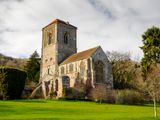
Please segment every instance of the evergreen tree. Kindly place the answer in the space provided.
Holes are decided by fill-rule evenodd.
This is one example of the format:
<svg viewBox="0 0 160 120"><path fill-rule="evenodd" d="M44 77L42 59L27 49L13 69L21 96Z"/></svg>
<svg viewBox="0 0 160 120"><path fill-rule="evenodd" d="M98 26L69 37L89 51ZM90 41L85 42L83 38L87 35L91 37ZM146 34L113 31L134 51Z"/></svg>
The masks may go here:
<svg viewBox="0 0 160 120"><path fill-rule="evenodd" d="M39 53L38 55L37 51L33 51L35 52L30 56L29 60L26 65L25 68L26 71L28 76L28 80L30 81L34 81L38 82L39 81L40 67L40 62Z"/></svg>
<svg viewBox="0 0 160 120"><path fill-rule="evenodd" d="M141 63L143 75L144 79L146 76L148 70L149 72L150 66L154 64L155 65L160 62L160 29L156 27L152 26L154 27L148 29L142 36L143 40L142 39L143 45L144 46L140 47L142 50L144 54L144 58L143 56Z"/></svg>
<svg viewBox="0 0 160 120"><path fill-rule="evenodd" d="M143 82L144 87L143 87L149 94L153 101L154 105L154 117L157 117L157 111L156 102L159 98L160 88L160 65L159 67L160 59L160 29L156 27L151 27L153 28L149 28L142 36L143 40L142 39L143 45L141 48L143 50L144 56L142 59L141 63L143 75L144 81L143 80L144 84Z"/></svg>

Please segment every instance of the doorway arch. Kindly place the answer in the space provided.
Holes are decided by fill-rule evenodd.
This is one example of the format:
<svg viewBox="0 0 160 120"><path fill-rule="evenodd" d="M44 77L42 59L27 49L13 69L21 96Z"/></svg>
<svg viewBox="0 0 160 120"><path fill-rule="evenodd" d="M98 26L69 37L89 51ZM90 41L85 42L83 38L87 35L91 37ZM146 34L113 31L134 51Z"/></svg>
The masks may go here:
<svg viewBox="0 0 160 120"><path fill-rule="evenodd" d="M70 86L70 78L67 76L62 76L62 87L65 88L69 88Z"/></svg>

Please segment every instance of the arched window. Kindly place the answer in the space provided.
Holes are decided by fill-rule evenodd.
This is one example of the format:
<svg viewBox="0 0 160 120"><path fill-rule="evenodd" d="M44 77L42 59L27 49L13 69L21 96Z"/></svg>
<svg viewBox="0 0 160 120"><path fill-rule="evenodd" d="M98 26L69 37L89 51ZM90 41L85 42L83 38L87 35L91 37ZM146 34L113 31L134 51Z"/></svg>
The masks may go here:
<svg viewBox="0 0 160 120"><path fill-rule="evenodd" d="M50 32L48 35L48 45L52 43L51 42L52 36Z"/></svg>
<svg viewBox="0 0 160 120"><path fill-rule="evenodd" d="M95 64L96 80L96 83L103 83L104 81L104 65L102 61L97 61Z"/></svg>
<svg viewBox="0 0 160 120"><path fill-rule="evenodd" d="M47 74L50 74L50 66L48 66L47 69Z"/></svg>
<svg viewBox="0 0 160 120"><path fill-rule="evenodd" d="M70 35L66 32L64 35L64 43L67 44L69 43L69 39Z"/></svg>
<svg viewBox="0 0 160 120"><path fill-rule="evenodd" d="M61 74L64 74L64 67L61 67Z"/></svg>
<svg viewBox="0 0 160 120"><path fill-rule="evenodd" d="M69 71L72 72L73 72L73 64L70 64L69 67Z"/></svg>
<svg viewBox="0 0 160 120"><path fill-rule="evenodd" d="M70 78L67 76L63 76L62 79L62 84L63 88L69 88L70 86Z"/></svg>

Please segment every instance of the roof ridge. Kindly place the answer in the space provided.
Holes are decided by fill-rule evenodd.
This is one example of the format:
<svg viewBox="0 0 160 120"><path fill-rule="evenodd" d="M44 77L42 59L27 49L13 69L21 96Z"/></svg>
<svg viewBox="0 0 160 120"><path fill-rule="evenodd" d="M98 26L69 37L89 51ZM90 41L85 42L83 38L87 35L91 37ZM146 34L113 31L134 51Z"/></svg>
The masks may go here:
<svg viewBox="0 0 160 120"><path fill-rule="evenodd" d="M97 47L90 48L86 50L81 51L76 53L75 54L87 51L93 49L100 47L101 46L95 46Z"/></svg>
<svg viewBox="0 0 160 120"><path fill-rule="evenodd" d="M83 59L90 57L97 49L98 48L101 46L97 46L92 48L76 53L75 53L71 55L63 61L62 62L60 65L67 64L68 63L77 61Z"/></svg>
<svg viewBox="0 0 160 120"><path fill-rule="evenodd" d="M71 55L69 57L73 55L74 55L85 52L89 50L97 48L96 49L101 46L95 46L97 47L89 48L89 49L78 52Z"/></svg>

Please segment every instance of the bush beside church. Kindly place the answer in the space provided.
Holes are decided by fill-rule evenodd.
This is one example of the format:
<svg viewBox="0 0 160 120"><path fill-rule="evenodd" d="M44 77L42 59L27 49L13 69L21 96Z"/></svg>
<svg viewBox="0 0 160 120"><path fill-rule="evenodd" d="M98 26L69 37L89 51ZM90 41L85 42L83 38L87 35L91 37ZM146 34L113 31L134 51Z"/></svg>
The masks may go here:
<svg viewBox="0 0 160 120"><path fill-rule="evenodd" d="M4 99L2 100L9 99L17 99L21 98L21 95L25 85L25 81L27 77L27 76L26 72L18 69L7 67L0 67L0 99Z"/></svg>

